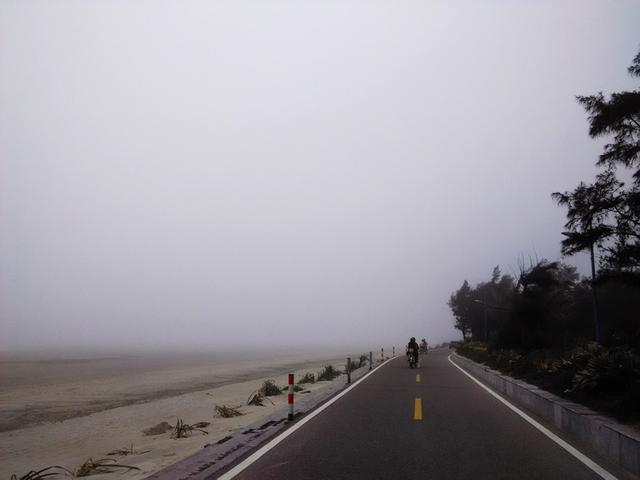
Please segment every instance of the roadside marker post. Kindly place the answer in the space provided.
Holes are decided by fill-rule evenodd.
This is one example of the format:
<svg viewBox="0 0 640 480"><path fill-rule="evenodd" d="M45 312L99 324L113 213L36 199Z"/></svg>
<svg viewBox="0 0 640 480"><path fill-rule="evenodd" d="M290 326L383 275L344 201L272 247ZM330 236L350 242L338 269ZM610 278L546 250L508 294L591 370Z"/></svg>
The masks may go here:
<svg viewBox="0 0 640 480"><path fill-rule="evenodd" d="M396 346L392 347L392 357L395 357L395 347Z"/></svg>
<svg viewBox="0 0 640 480"><path fill-rule="evenodd" d="M369 370L372 370L373 366L372 356L372 352L370 350L369 361Z"/></svg>
<svg viewBox="0 0 640 480"><path fill-rule="evenodd" d="M384 348L381 348L381 363L384 362Z"/></svg>
<svg viewBox="0 0 640 480"><path fill-rule="evenodd" d="M351 357L347 357L347 384L350 384L351 382Z"/></svg>
<svg viewBox="0 0 640 480"><path fill-rule="evenodd" d="M294 416L294 374L289 372L288 379L288 407L289 405L288 421L292 421Z"/></svg>

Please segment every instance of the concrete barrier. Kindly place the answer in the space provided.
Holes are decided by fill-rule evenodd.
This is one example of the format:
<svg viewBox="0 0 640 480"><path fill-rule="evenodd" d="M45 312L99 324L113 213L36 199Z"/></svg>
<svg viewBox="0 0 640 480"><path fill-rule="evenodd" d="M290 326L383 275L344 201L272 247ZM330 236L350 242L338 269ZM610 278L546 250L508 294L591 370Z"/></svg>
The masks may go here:
<svg viewBox="0 0 640 480"><path fill-rule="evenodd" d="M554 426L569 438L584 444L633 475L640 476L640 433L609 418L605 417L584 406L570 402L535 386L507 376L486 366L454 353L451 358L455 363L517 405L539 417L544 421Z"/></svg>

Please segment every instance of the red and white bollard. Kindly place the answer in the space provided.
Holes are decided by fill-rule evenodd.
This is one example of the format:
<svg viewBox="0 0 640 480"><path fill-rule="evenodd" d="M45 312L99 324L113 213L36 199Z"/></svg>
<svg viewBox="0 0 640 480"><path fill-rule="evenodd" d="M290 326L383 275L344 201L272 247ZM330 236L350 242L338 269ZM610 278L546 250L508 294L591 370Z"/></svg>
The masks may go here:
<svg viewBox="0 0 640 480"><path fill-rule="evenodd" d="M292 422L294 415L294 374L290 373L288 376L288 403L289 407L288 420Z"/></svg>

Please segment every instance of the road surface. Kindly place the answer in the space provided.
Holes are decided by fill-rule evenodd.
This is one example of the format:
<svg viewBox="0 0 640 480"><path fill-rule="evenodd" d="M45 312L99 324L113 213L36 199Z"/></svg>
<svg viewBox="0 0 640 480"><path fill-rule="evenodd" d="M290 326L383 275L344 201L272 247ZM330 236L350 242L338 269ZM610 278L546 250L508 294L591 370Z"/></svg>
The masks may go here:
<svg viewBox="0 0 640 480"><path fill-rule="evenodd" d="M553 479L570 480L597 479L601 477L525 421L448 362L449 351L442 350L429 353L418 370L409 369L406 360L401 357L388 362L357 386L289 436L234 478L240 479L314 479Z"/></svg>

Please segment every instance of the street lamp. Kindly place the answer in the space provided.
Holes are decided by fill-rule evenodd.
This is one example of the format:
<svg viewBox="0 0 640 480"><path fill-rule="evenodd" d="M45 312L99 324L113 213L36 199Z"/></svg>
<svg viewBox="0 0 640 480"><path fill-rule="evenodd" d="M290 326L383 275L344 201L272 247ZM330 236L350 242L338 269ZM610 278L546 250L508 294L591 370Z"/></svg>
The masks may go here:
<svg viewBox="0 0 640 480"><path fill-rule="evenodd" d="M490 308L497 310L500 310L508 312L514 311L508 308L491 305L487 304L485 298L486 298L483 294L483 300L474 299L473 302L479 304L483 305L484 315L484 338L488 343L488 328L487 313L487 309Z"/></svg>
<svg viewBox="0 0 640 480"><path fill-rule="evenodd" d="M488 330L487 309L487 305L485 300L479 300L475 299L477 300L473 300L473 302L483 305L484 319L484 336L485 342L489 343L488 342Z"/></svg>

